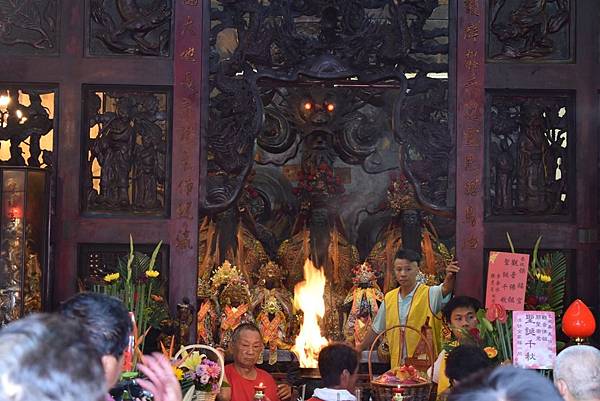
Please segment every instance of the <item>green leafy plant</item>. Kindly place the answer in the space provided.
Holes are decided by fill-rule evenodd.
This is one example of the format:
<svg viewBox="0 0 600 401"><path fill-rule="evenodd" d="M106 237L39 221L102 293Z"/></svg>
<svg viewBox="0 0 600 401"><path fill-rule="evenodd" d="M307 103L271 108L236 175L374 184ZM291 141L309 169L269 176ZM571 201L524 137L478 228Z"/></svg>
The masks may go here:
<svg viewBox="0 0 600 401"><path fill-rule="evenodd" d="M155 269L156 261L162 242L157 245L150 257L143 253L135 251L132 237L130 235L130 244L128 257L119 259L114 273L108 274L103 278L103 283L93 285L93 291L116 297L122 300L128 310L133 313L138 331L134 333L136 344L142 354L151 316L156 313L155 309L160 306L162 298L161 296L160 272ZM137 353L134 357L134 366L137 357Z"/></svg>

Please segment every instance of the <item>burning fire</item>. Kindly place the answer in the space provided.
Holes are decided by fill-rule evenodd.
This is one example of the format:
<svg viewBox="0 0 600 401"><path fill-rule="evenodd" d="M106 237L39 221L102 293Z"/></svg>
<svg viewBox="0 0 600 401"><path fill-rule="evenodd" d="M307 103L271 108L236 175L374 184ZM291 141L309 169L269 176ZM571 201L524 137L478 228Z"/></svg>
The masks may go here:
<svg viewBox="0 0 600 401"><path fill-rule="evenodd" d="M299 309L303 311L303 320L299 335L296 337L295 344L292 350L299 358L300 366L306 368L316 368L318 365L318 355L321 349L328 344L328 340L321 335L321 331L318 320L323 317L325 312L324 293L326 279L323 270L315 268L311 261L307 259L304 265L304 280L296 285L294 289L294 308Z"/></svg>

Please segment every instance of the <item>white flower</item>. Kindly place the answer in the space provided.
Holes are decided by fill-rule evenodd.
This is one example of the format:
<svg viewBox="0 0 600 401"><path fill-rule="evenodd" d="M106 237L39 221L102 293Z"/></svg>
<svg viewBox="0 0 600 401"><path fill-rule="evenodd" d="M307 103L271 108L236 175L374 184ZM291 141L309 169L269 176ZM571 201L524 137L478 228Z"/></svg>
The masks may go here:
<svg viewBox="0 0 600 401"><path fill-rule="evenodd" d="M200 378L200 383L203 384L207 384L210 378L210 376L208 375L202 375Z"/></svg>

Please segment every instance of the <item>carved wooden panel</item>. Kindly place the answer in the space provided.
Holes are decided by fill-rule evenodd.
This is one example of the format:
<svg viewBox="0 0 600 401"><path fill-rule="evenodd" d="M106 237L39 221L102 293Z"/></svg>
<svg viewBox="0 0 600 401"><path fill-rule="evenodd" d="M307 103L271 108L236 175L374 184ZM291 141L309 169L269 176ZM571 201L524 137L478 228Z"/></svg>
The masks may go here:
<svg viewBox="0 0 600 401"><path fill-rule="evenodd" d="M573 143L575 142L573 97L571 93L526 92L520 91L493 91L488 95L487 152L489 171L488 187L489 199L486 212L486 216L512 216L507 220L534 218L556 222L556 216L569 217L573 205L575 160Z"/></svg>
<svg viewBox="0 0 600 401"><path fill-rule="evenodd" d="M335 320L356 262L367 259L385 271L389 250L400 245L420 250L422 234L434 225L436 230L435 246L444 241L452 248L455 223L451 221L453 202L453 134L449 112L449 8L446 2L392 2L385 0L361 1L331 1L327 0L260 2L255 0L211 1L211 36L209 41L208 124L204 137L203 174L200 210L205 215L199 231L199 277L203 277L226 257L250 277L268 260L278 261L286 272L288 289L302 278L302 266L307 257L322 268L335 293L328 289L326 332L338 339ZM197 55L191 47L176 56L194 59ZM382 282L390 284L390 275L383 275Z"/></svg>
<svg viewBox="0 0 600 401"><path fill-rule="evenodd" d="M0 5L0 55L55 55L59 53L58 31L59 27L59 5L57 0L1 0Z"/></svg>
<svg viewBox="0 0 600 401"><path fill-rule="evenodd" d="M100 244L82 243L78 245L78 279L81 285L85 286L94 281L102 280L105 275L114 273L117 265L120 258L127 258L129 251L129 244ZM163 244L160 249L156 261L155 270L160 272L161 280L166 280L168 277L169 246ZM156 244L135 244L135 250L144 254L150 256L155 248ZM163 287L168 289L168 284Z"/></svg>
<svg viewBox="0 0 600 401"><path fill-rule="evenodd" d="M118 55L156 56L165 57L170 56L172 16L172 0L87 0L87 25L86 29L87 53L95 56Z"/></svg>
<svg viewBox="0 0 600 401"><path fill-rule="evenodd" d="M55 148L57 121L55 114L56 89L36 85L0 86L0 163L15 166L52 167L55 163L55 156L53 152Z"/></svg>
<svg viewBox="0 0 600 401"><path fill-rule="evenodd" d="M82 178L82 209L84 213L114 215L134 215L167 216L169 209L170 177L170 151L171 101L170 88L100 87L85 86L83 91L84 107Z"/></svg>
<svg viewBox="0 0 600 401"><path fill-rule="evenodd" d="M525 0L490 0L488 12L488 57L494 61L523 61L528 62L561 61L567 62L573 60L575 34L574 1L566 0L547 1Z"/></svg>

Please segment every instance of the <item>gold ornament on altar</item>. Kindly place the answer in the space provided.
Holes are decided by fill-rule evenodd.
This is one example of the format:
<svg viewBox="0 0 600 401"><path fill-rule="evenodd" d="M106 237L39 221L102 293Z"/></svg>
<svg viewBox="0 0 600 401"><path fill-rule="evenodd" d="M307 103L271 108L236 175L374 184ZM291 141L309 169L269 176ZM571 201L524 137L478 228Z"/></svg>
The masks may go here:
<svg viewBox="0 0 600 401"><path fill-rule="evenodd" d="M221 287L223 285L233 281L242 279L241 273L236 266L232 265L228 260L225 260L222 265L219 266L211 278L212 286L212 291L218 291Z"/></svg>
<svg viewBox="0 0 600 401"><path fill-rule="evenodd" d="M211 286L210 280L201 278L198 279L197 288L197 297L202 299L211 297L215 294Z"/></svg>
<svg viewBox="0 0 600 401"><path fill-rule="evenodd" d="M262 265L259 270L258 277L258 285L265 286L267 281L275 281L276 287L281 287L283 279L285 275L285 271L277 264L271 261L266 264Z"/></svg>
<svg viewBox="0 0 600 401"><path fill-rule="evenodd" d="M415 192L413 186L402 173L400 176L392 179L387 191L387 197L390 208L397 214L400 214L403 210L418 209L419 205L416 199Z"/></svg>

